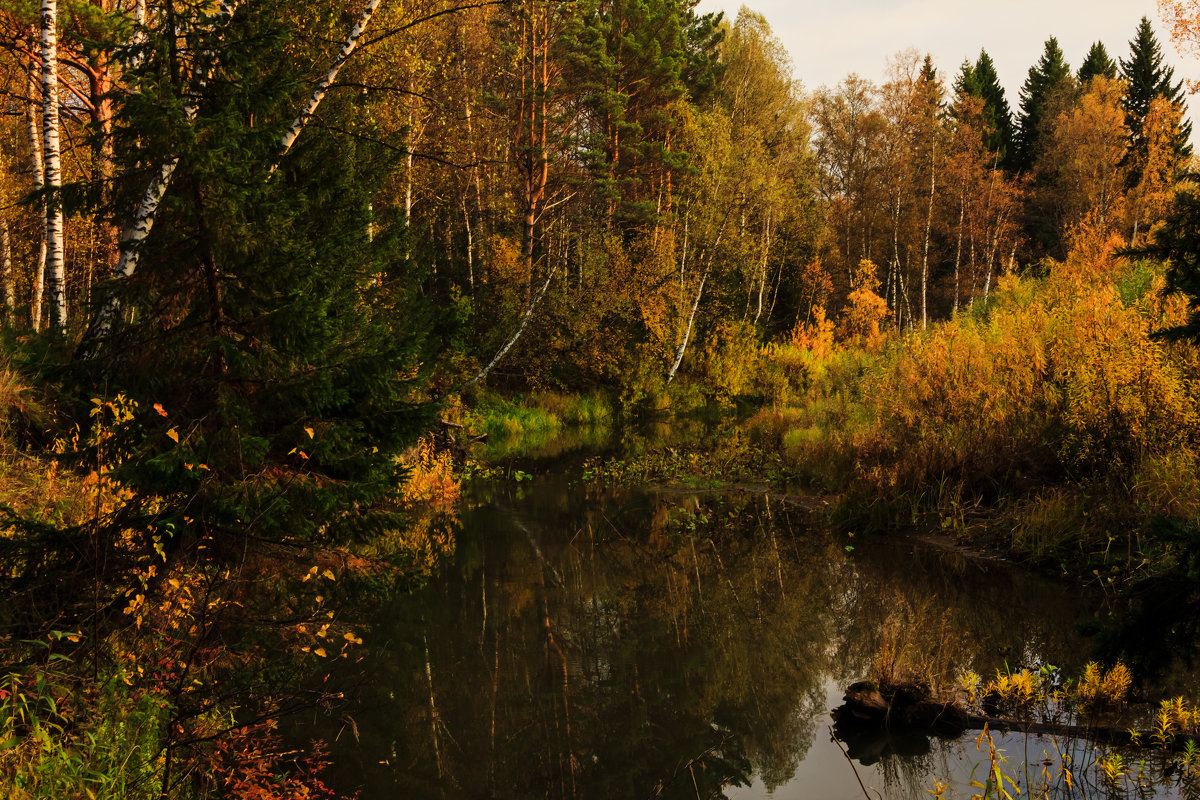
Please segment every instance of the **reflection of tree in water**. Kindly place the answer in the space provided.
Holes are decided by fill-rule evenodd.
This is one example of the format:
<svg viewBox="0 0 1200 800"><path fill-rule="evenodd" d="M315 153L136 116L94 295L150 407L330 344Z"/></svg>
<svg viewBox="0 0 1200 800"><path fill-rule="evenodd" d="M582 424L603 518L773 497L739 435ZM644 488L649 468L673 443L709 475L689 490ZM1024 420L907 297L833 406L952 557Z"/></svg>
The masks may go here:
<svg viewBox="0 0 1200 800"><path fill-rule="evenodd" d="M903 679L905 670L948 684L953 682L956 672L970 669L989 677L999 668L1038 664L1047 659L1073 673L1081 669L1090 652L1077 632L1078 622L1087 615L1085 598L1063 586L989 562L881 540L860 541L846 585L851 597L848 612L859 624L845 626L836 662L848 671L839 676L844 683L867 675L873 662L896 660L897 677Z"/></svg>
<svg viewBox="0 0 1200 800"><path fill-rule="evenodd" d="M399 599L382 615L368 641L373 653L362 666L361 703L352 711L362 742L337 755L339 788L422 797L719 797L755 772L770 790L789 780L826 724L825 682L860 677L878 648L877 632L900 606L913 627L975 600L981 579L963 568L872 554L864 542L851 558L827 537L790 524L788 510L762 498L721 500L675 495L610 498L592 490L557 491L540 484L519 503L502 493L463 515L452 567L420 593ZM987 651L975 625L1009 625L1026 607L1010 598L1010 611L950 612L949 634ZM894 759L897 782L929 778L921 762Z"/></svg>

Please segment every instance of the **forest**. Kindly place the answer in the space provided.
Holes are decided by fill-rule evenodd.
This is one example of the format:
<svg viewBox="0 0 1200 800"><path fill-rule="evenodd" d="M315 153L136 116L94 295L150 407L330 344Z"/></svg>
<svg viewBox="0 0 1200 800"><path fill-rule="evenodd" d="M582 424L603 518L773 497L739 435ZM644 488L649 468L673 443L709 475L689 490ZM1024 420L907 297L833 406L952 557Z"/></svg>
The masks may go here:
<svg viewBox="0 0 1200 800"><path fill-rule="evenodd" d="M547 440L584 458L570 475L593 500L635 487L750 492L776 522L772 502L802 509L829 540L813 549L852 564L865 536L925 535L1113 596L1152 645L1107 631L1107 668L1132 666L1137 686L1195 654L1200 588L1200 189L1186 98L1197 88L1173 74L1165 49L1200 59L1200 6L1160 0L1160 18L1129 18L1129 39L1067 54L1050 31L1017 96L1007 97L990 54L949 66L916 49L879 55L880 80L851 74L835 86L809 87L762 13L700 13L697 0L313 0L4 0L0 31L0 798L283 798L352 796L339 765L338 728L317 745L287 719L319 712L359 737L348 670L376 661L371 609L447 585L442 568L475 556L463 520L527 479L568 469L535 454ZM578 554L539 545L530 531L517 538L541 564L532 594L511 599L512 618L537 612L537 658L561 659L561 684L536 722L567 737L534 757L547 783L531 789L510 766L487 770L477 791L451 774L454 738L434 699L438 637L460 624L432 613L400 683L428 689L404 725L432 733L434 771L412 796L702 796L724 797L753 758L729 755L696 716L693 758L646 768L645 785L584 784L588 764L570 742L577 638L552 633L552 593ZM721 519L748 520L746 500L719 512L659 498L642 546L691 567L635 579L673 585L654 613L678 623L678 603L740 635L701 592L723 591L732 533L699 534ZM770 527L779 581L837 583L828 563L785 570ZM761 604L776 602L757 580L771 552L747 545L742 574ZM867 636L879 652L902 653L891 617ZM683 431L677 440L642 438L648 424ZM765 615L790 632L797 618L774 607ZM497 677L487 746L495 759ZM863 579L900 580L863 561ZM1004 779L989 780L982 796L1006 796ZM614 527L590 511L578 525ZM811 659L822 647L795 631ZM1200 757L1177 772L1200 778Z"/></svg>

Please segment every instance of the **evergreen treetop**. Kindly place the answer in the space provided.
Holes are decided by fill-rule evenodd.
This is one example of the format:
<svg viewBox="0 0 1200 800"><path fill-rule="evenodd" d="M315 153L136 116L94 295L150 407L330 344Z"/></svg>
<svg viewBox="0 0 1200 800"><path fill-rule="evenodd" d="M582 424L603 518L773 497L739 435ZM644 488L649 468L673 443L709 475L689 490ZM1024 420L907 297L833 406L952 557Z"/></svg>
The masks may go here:
<svg viewBox="0 0 1200 800"><path fill-rule="evenodd" d="M984 138L987 148L997 154L1001 163L1008 164L1014 152L1014 134L1011 110L991 57L985 50L981 50L978 60L967 70L966 65L955 86L956 89L980 98L984 103L984 120L990 130Z"/></svg>
<svg viewBox="0 0 1200 800"><path fill-rule="evenodd" d="M1080 84L1085 84L1094 77L1101 75L1110 79L1116 79L1118 66L1110 57L1102 42L1096 41L1090 48L1080 68L1077 76Z"/></svg>
<svg viewBox="0 0 1200 800"><path fill-rule="evenodd" d="M1130 41L1130 57L1120 61L1120 77L1128 83L1124 103L1127 124L1130 130L1131 150L1142 152L1145 148L1143 125L1151 103L1155 98L1161 96L1182 106L1184 102L1183 81L1175 81L1173 68L1165 64L1161 48L1148 18L1143 16L1136 31L1134 39ZM1176 146L1181 158L1186 158L1191 152L1189 141L1192 127L1190 121L1184 120L1176 137Z"/></svg>
<svg viewBox="0 0 1200 800"><path fill-rule="evenodd" d="M1032 168L1036 157L1036 147L1041 131L1047 98L1072 72L1055 37L1050 37L1045 43L1043 54L1037 63L1029 69L1028 75L1020 94L1021 108L1015 151L1012 161L1013 168L1019 171L1026 171Z"/></svg>

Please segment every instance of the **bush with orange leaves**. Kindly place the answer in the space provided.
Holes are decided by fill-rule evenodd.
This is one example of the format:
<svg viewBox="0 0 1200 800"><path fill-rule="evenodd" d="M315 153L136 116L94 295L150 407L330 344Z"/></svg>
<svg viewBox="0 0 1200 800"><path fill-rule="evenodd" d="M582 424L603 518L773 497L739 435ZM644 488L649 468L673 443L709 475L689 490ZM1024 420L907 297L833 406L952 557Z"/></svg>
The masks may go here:
<svg viewBox="0 0 1200 800"><path fill-rule="evenodd" d="M1009 497L1047 484L1110 480L1127 487L1141 477L1139 503L1156 495L1145 484L1149 477L1188 463L1194 472L1200 447L1200 415L1194 390L1200 377L1200 360L1194 345L1161 343L1153 334L1187 314L1183 304L1163 295L1160 266L1114 257L1114 241L1098 228L1079 231L1067 262L1052 265L1048 279L1004 277L989 307L890 342L878 353L852 347L825 359L826 374L812 386L781 433L784 449L802 476L827 489L850 489L865 498L925 498L930 506L946 496Z"/></svg>
<svg viewBox="0 0 1200 800"><path fill-rule="evenodd" d="M437 448L431 436L421 438L401 459L408 472L407 479L401 489L401 498L407 505L426 504L442 508L452 506L458 499L461 493L461 482L451 454L448 450Z"/></svg>

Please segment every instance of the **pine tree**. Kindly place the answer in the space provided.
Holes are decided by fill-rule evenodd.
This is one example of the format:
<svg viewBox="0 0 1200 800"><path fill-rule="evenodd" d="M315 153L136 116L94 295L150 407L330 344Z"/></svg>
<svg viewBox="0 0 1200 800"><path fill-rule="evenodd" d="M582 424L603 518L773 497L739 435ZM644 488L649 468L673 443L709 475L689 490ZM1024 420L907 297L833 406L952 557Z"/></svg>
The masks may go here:
<svg viewBox="0 0 1200 800"><path fill-rule="evenodd" d="M1021 92L1021 110L1015 152L1011 162L1014 170L1028 172L1034 165L1038 140L1042 132L1044 114L1047 100L1070 75L1070 68L1064 59L1063 54L1055 37L1051 37L1045 42L1044 51L1037 64L1030 68Z"/></svg>
<svg viewBox="0 0 1200 800"><path fill-rule="evenodd" d="M719 15L696 15L693 0L583 0L557 45L563 59L573 66L572 80L584 93L582 106L589 120L583 141L594 188L608 206L608 221L637 226L653 220L657 212L656 180L666 171L680 170L686 160L670 149L668 138L674 123L668 108L677 101L705 94L713 88L719 68L716 49L722 37Z"/></svg>
<svg viewBox="0 0 1200 800"><path fill-rule="evenodd" d="M1143 17L1130 44L1130 58L1120 61L1120 77L1128 83L1124 104L1127 125L1130 131L1130 147L1135 163L1145 162L1146 144L1143 134L1143 126L1152 101L1157 97L1164 97L1182 107L1184 103L1182 81L1175 81L1173 68L1163 64L1163 54L1148 17ZM1192 128L1190 121L1184 120L1175 138L1177 150L1182 161L1192 154L1189 142ZM1129 177L1135 184L1141 176L1134 174Z"/></svg>
<svg viewBox="0 0 1200 800"><path fill-rule="evenodd" d="M1088 81L1094 77L1101 75L1110 79L1116 79L1118 66L1109 56L1102 42L1097 41L1090 48L1079 70L1077 77L1081 85L1085 87Z"/></svg>
<svg viewBox="0 0 1200 800"><path fill-rule="evenodd" d="M988 149L997 155L1001 165L1008 165L1015 154L1013 121L1011 111L990 55L985 50L981 50L979 58L972 68L967 86L973 89L970 93L982 99L984 103L984 120L990 130L985 139Z"/></svg>

